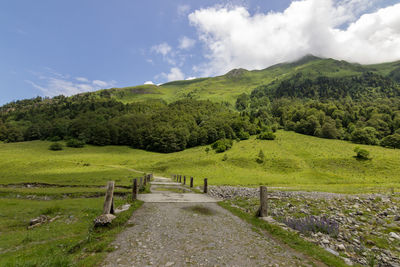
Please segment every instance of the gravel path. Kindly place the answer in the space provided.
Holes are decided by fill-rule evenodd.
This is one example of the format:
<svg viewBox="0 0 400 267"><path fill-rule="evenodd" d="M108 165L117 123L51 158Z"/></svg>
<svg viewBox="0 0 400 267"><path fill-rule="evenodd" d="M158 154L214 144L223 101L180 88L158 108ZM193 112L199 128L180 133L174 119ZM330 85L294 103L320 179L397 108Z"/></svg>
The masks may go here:
<svg viewBox="0 0 400 267"><path fill-rule="evenodd" d="M112 245L116 249L108 254L102 266L310 266L308 259L302 255L273 240L266 235L255 232L251 226L221 207L214 203L181 203L145 203L139 210L135 211L128 223L130 227L120 234Z"/></svg>

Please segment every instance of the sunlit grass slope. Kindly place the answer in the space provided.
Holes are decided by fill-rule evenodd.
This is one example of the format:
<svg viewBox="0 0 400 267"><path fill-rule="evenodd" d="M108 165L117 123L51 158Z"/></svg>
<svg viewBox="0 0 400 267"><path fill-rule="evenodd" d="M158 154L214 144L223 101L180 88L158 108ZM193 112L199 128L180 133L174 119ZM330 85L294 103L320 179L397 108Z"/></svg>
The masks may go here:
<svg viewBox="0 0 400 267"><path fill-rule="evenodd" d="M123 102L127 103L152 99L160 99L171 102L184 98L207 99L217 102L224 102L235 103L237 96L243 93L251 93L253 89L261 85L267 85L274 81L279 81L292 76L300 72L310 78L316 77L321 75L331 77L343 77L353 75L360 75L366 71L370 71L378 73L385 76L389 76L395 70L400 68L400 62L396 62L372 65L360 65L332 59L323 59L309 55L293 63L288 63L278 64L265 69L249 71L242 69L235 69L222 76L170 82L159 86L153 85L142 85L130 87L109 89L96 92L95 94L102 95L106 91L111 97Z"/></svg>
<svg viewBox="0 0 400 267"><path fill-rule="evenodd" d="M207 177L212 185L255 185L265 184L270 186L287 187L291 189L300 189L339 192L361 192L387 190L392 187L400 188L400 150L388 149L376 146L364 146L371 154L373 160L361 161L355 159L353 150L356 145L345 141L323 139L297 134L292 132L278 131L276 141L259 141L253 137L249 140L235 143L233 148L223 154L217 154L212 151L205 153L205 147L198 147L175 153L167 154L155 153L132 149L128 147L117 147L113 146L101 147L90 146L80 149L66 148L62 151L48 151L49 142L40 141L8 144L0 144L0 184L31 182L38 182L62 184L97 185L104 185L107 180L113 180L122 185L129 185L132 178L141 175L131 170L135 169L169 176L174 173L195 177L195 184L200 185L203 177ZM265 164L259 164L255 160L261 148L265 155ZM222 161L225 153L229 159Z"/></svg>

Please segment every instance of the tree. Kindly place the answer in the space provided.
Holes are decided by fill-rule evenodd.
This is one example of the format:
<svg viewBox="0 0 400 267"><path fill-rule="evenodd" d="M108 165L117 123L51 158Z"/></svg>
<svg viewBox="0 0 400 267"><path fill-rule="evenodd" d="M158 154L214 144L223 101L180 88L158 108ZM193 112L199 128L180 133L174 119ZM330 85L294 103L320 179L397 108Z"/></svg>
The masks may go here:
<svg viewBox="0 0 400 267"><path fill-rule="evenodd" d="M381 141L381 145L385 147L396 148L400 148L400 134L395 134L387 136Z"/></svg>
<svg viewBox="0 0 400 267"><path fill-rule="evenodd" d="M324 123L321 129L321 133L322 137L330 139L337 139L339 135L338 131L334 122L328 122Z"/></svg>
<svg viewBox="0 0 400 267"><path fill-rule="evenodd" d="M363 144L372 145L376 145L378 142L376 135L377 134L375 128L371 127L365 127L361 129L357 128L359 129L354 130L351 136L351 140L356 143Z"/></svg>
<svg viewBox="0 0 400 267"><path fill-rule="evenodd" d="M250 102L250 98L247 94L243 93L244 94L239 95L236 101L236 102L235 106L237 110L241 111L245 110L248 106Z"/></svg>

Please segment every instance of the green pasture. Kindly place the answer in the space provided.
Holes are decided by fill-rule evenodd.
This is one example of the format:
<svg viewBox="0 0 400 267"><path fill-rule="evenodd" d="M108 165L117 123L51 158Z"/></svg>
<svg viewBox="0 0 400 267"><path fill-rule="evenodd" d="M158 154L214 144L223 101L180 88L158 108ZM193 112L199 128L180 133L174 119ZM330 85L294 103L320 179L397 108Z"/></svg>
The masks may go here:
<svg viewBox="0 0 400 267"><path fill-rule="evenodd" d="M15 199L0 199L0 266L71 266L72 264L80 266L92 266L99 262L110 249L108 245L123 228L134 209L140 206L140 202L135 202L130 210L120 214L110 227L103 229L94 229L92 221L97 216L101 214L104 197L99 198L82 198L46 201ZM40 215L46 215L52 218L58 217L52 222L46 223L32 229L27 229L30 220ZM117 206L127 201L116 197L115 202Z"/></svg>
<svg viewBox="0 0 400 267"><path fill-rule="evenodd" d="M383 148L378 146L361 146L370 152L372 160L361 161L354 158L354 149L357 145L345 141L324 139L283 131L277 131L277 140L271 141L257 140L253 137L249 140L234 143L233 148L224 153L217 154L211 150L207 153L205 147L198 147L175 153L165 154L142 151L125 147L109 146L103 147L87 146L80 149L66 148L62 151L48 151L49 142L40 141L6 144L0 144L0 184L13 184L32 182L73 185L104 185L109 180L115 180L117 185L130 185L132 178L140 176L136 170L158 174L169 177L173 174L180 174L194 177L195 185L201 185L203 178L208 177L210 185L236 185L257 186L261 184L288 190L306 190L351 193L376 192L385 192L393 188L398 191L400 182L400 150ZM264 151L265 157L264 164L257 163L256 158L260 150ZM224 154L228 155L227 160L223 161Z"/></svg>

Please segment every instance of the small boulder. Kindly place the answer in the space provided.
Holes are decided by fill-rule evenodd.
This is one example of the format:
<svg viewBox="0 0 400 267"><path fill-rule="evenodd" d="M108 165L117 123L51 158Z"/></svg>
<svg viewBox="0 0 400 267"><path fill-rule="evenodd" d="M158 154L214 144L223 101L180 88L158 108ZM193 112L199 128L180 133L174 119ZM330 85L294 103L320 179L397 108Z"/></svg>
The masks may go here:
<svg viewBox="0 0 400 267"><path fill-rule="evenodd" d="M112 214L103 214L99 216L94 220L94 224L96 227L101 226L105 226L111 223L111 222L117 217Z"/></svg>
<svg viewBox="0 0 400 267"><path fill-rule="evenodd" d="M398 240L400 240L400 235L397 234L393 232L390 232L389 235L391 238Z"/></svg>
<svg viewBox="0 0 400 267"><path fill-rule="evenodd" d="M42 224L48 221L49 219L49 217L45 215L41 215L38 217L30 220L28 228L29 229L33 228Z"/></svg>
<svg viewBox="0 0 400 267"><path fill-rule="evenodd" d="M345 247L343 244L338 244L337 247L338 250L341 251L345 251L346 248Z"/></svg>

